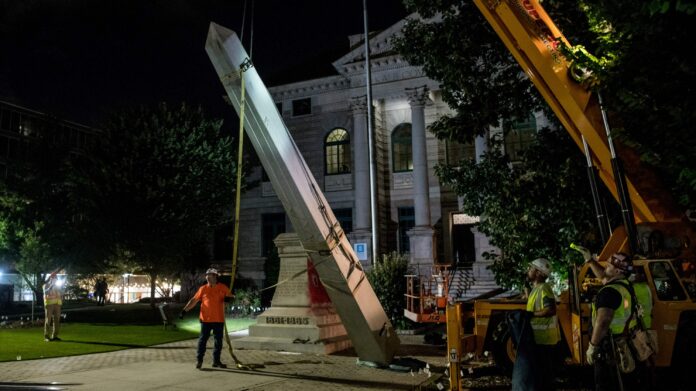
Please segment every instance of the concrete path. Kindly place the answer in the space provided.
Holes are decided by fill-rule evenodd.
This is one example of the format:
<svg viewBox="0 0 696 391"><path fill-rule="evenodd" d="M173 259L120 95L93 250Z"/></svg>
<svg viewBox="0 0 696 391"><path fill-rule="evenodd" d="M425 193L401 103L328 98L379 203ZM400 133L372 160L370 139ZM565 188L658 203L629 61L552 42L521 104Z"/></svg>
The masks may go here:
<svg viewBox="0 0 696 391"><path fill-rule="evenodd" d="M0 363L0 382L43 383L57 383L58 389L73 390L124 391L157 390L277 390L281 391L308 390L407 390L424 388L429 385L436 389L434 384L437 377L429 375L427 371L419 373L405 373L365 367L356 365L356 357L350 352L334 355L301 354L254 350L236 350L235 354L245 364L259 367L252 371L235 369L228 351L223 349L223 361L230 365L229 369L211 368L210 345L201 371L195 368L196 340L188 340L158 346L87 355ZM433 348L421 346L422 336L403 336L400 355L416 358L429 363L433 373L441 371L445 364L445 354Z"/></svg>

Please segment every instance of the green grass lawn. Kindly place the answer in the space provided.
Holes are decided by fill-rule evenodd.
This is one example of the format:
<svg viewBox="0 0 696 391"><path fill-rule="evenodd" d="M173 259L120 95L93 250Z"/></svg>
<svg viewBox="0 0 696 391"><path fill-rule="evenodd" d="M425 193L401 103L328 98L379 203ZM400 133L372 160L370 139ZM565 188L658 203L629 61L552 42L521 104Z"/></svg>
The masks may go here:
<svg viewBox="0 0 696 391"><path fill-rule="evenodd" d="M118 350L137 347L143 347L193 338L197 337L200 327L196 317L192 316L177 322L177 330L163 329L162 325L135 325L71 323L61 325L60 336L62 342L44 342L43 335L43 328L38 327L22 329L0 329L0 361L24 360L75 355ZM245 329L256 321L252 318L227 319L228 331L235 331Z"/></svg>

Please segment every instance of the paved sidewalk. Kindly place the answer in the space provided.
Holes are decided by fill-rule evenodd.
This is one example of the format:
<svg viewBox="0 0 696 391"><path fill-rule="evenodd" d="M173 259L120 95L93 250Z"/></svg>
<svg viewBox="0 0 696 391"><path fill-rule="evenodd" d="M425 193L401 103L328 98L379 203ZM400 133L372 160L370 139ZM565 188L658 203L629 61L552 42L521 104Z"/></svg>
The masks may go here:
<svg viewBox="0 0 696 391"><path fill-rule="evenodd" d="M356 365L356 356L350 352L333 355L301 354L255 350L236 350L235 354L245 364L260 367L252 371L235 369L228 351L223 349L223 361L229 364L229 369L211 368L210 345L206 355L203 370L195 369L196 340L188 340L151 347L68 357L0 363L0 382L45 383L58 382L61 389L72 390L126 391L157 390L276 390L288 391L301 390L408 390L422 388L433 383L445 365L445 355L442 349L422 345L422 336L401 336L402 346L397 356L412 357L429 363L434 376L424 373L404 373L366 367Z"/></svg>

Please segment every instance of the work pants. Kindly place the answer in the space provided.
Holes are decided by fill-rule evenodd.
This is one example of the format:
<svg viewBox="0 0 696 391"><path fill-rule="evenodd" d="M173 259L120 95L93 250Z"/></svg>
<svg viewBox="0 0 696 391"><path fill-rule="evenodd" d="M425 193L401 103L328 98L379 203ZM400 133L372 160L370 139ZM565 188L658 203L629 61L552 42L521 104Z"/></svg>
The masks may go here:
<svg viewBox="0 0 696 391"><path fill-rule="evenodd" d="M556 345L548 345L538 344L534 346L535 362L537 369L537 373L538 375L536 380L540 390L554 390L554 384L555 374L554 361L556 358Z"/></svg>
<svg viewBox="0 0 696 391"><path fill-rule="evenodd" d="M623 390L630 391L638 390L638 383L636 378L644 368L637 364L635 370L631 373L625 374L620 372L618 368L617 361L618 357L612 347L611 337L607 336L601 342L599 346L599 353L594 365L594 371L595 387L596 391L616 391L620 390L619 379L623 386Z"/></svg>
<svg viewBox="0 0 696 391"><path fill-rule="evenodd" d="M50 339L57 338L59 333L60 326L61 306L60 304L49 304L44 306L45 308L45 318L44 333L44 337Z"/></svg>
<svg viewBox="0 0 696 391"><path fill-rule="evenodd" d="M197 356L197 361L203 361L203 359L206 349L207 342L210 336L212 330L214 337L213 362L216 363L220 362L222 346L222 341L224 329L224 323L201 322L201 330L198 343Z"/></svg>

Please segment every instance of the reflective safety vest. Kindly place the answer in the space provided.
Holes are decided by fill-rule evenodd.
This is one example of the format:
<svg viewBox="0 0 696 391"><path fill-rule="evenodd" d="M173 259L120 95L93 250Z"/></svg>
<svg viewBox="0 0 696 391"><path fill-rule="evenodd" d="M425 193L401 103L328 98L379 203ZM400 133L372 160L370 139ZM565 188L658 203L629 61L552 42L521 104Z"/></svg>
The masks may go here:
<svg viewBox="0 0 696 391"><path fill-rule="evenodd" d="M535 316L531 318L530 322L533 329L535 342L539 345L556 345L560 340L560 334L557 315L546 317L539 317ZM550 298L555 301L555 297L549 283L542 283L534 286L528 299L526 310L532 312L540 311L544 309L544 299Z"/></svg>
<svg viewBox="0 0 696 391"><path fill-rule="evenodd" d="M610 283L601 288L597 295L604 289L614 289L621 295L622 299L621 304L616 308L614 310L613 318L610 324L610 331L615 335L623 333L626 324L631 317L632 307L632 303L630 294L626 287L622 284L628 285L628 282L625 278L617 281L614 283ZM596 301L593 301L592 306L592 324L595 326L597 309L596 308ZM637 323L635 319L636 318L630 319L629 330L634 328Z"/></svg>
<svg viewBox="0 0 696 391"><path fill-rule="evenodd" d="M642 317L643 323L646 329L651 328L652 320L652 311L653 307L652 294L648 285L644 282L637 283L632 284L636 298L639 304L642 308Z"/></svg>
<svg viewBox="0 0 696 391"><path fill-rule="evenodd" d="M51 305L55 304L62 305L62 294L61 290L55 283L55 279L51 279L45 283L44 288L44 305Z"/></svg>

